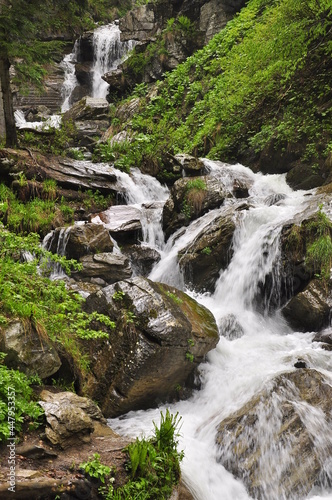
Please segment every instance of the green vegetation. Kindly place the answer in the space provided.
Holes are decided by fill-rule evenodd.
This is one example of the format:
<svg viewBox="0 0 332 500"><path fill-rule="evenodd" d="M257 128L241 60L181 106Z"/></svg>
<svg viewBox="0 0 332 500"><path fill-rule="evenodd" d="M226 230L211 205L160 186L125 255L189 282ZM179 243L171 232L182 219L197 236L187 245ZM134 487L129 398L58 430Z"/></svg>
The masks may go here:
<svg viewBox="0 0 332 500"><path fill-rule="evenodd" d="M332 264L332 223L322 210L322 206L320 205L316 218L310 221L306 228L309 232L309 243L306 249L306 256L305 261L307 268L325 281L329 281Z"/></svg>
<svg viewBox="0 0 332 500"><path fill-rule="evenodd" d="M212 251L210 247L208 246L203 248L201 253L205 254L206 255L211 255Z"/></svg>
<svg viewBox="0 0 332 500"><path fill-rule="evenodd" d="M161 421L159 427L154 423L154 436L148 440L144 438L138 438L132 443L128 445L126 449L128 456L128 470L130 477L129 481L124 485L116 489L110 484L107 492L103 487L104 498L108 500L125 500L129 499L156 500L166 499L170 497L174 486L178 483L180 476L180 463L183 458L183 452L177 451L179 432L179 426L181 418L178 414L172 415L167 409L165 415L161 413Z"/></svg>
<svg viewBox="0 0 332 500"><path fill-rule="evenodd" d="M84 300L80 295L67 289L63 281L50 281L47 277L51 270L50 260L61 264L67 273L79 267L76 262L46 252L39 244L39 236L33 233L25 237L14 234L0 226L0 257L1 261L0 276L0 324L5 325L15 318L20 319L26 326L27 331L33 327L41 337L45 336L57 343L74 358L77 364L84 373L88 368L81 341L99 338L107 338L110 331L114 329L115 325L108 317L97 313L88 314L82 311L82 304ZM33 258L28 261L24 261L21 256L28 251Z"/></svg>
<svg viewBox="0 0 332 500"><path fill-rule="evenodd" d="M90 456L88 461L80 464L80 468L82 468L86 474L93 478L97 479L103 483L107 480L111 473L111 467L105 465L100 462L100 455L95 452L91 458Z"/></svg>
<svg viewBox="0 0 332 500"><path fill-rule="evenodd" d="M3 363L6 354L0 352L0 442L8 439L11 435L11 429L13 427L14 437L18 438L24 426L34 427L38 426L40 422L40 418L43 414L43 410L33 399L33 392L31 385L39 381L35 378L29 378L23 373L16 370L8 369Z"/></svg>
<svg viewBox="0 0 332 500"><path fill-rule="evenodd" d="M173 300L176 304L182 304L183 302L183 300L175 294L171 292L167 291L166 294L169 298Z"/></svg>
<svg viewBox="0 0 332 500"><path fill-rule="evenodd" d="M0 184L0 222L4 223L10 231L23 234L27 234L30 232L38 233L44 236L52 227L57 215L56 206L56 183L52 180L44 180L40 194L44 199L35 196L31 201L21 202L17 197L5 184ZM65 222L73 222L73 210L62 200L59 207ZM38 195L38 184L31 181L31 190L27 189L27 197L30 198L30 192L35 190ZM23 183L23 175L19 183L21 188L25 187ZM24 189L20 192L23 197Z"/></svg>
<svg viewBox="0 0 332 500"><path fill-rule="evenodd" d="M130 126L135 133L130 146L134 151L139 147L140 153L134 159L136 167L153 156L162 172L165 168L164 161L165 153L187 152L225 161L239 160L247 155L258 155L269 145L286 152L298 145L301 161L321 165L331 154L330 75L330 64L332 52L332 6L329 0L309 0L304 3L297 0L250 0L245 8L205 47L197 52L165 77L165 81L157 83L157 90L152 97L141 98L141 111L131 119ZM137 58L130 63L140 72L145 61L137 60L142 54L137 54ZM145 138L144 143L140 142L141 133ZM169 29L173 28L171 19Z"/></svg>

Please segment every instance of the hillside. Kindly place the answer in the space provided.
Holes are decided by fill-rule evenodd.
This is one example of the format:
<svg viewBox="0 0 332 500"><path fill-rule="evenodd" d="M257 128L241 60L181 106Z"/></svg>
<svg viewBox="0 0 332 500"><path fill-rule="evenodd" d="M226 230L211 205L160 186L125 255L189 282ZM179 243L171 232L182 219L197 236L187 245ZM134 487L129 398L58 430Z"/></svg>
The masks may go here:
<svg viewBox="0 0 332 500"><path fill-rule="evenodd" d="M234 19L201 50L195 53L173 71L166 74L164 81L157 83L153 90L143 83L139 84L127 101L140 96L139 111L126 122L119 124L117 118L113 122L113 134L125 129L132 132L131 142L116 148L120 166L139 166L157 170L160 179L167 179L169 167L167 155L182 152L224 161L241 162L266 173L289 172L288 181L295 187L314 187L323 183L329 178L331 165L331 113L332 93L330 84L332 40L332 7L328 0L300 2L296 1L251 0ZM135 52L126 63L127 72L140 61ZM105 146L102 153L107 159L107 152L113 153ZM173 26L168 26L164 32L170 33Z"/></svg>

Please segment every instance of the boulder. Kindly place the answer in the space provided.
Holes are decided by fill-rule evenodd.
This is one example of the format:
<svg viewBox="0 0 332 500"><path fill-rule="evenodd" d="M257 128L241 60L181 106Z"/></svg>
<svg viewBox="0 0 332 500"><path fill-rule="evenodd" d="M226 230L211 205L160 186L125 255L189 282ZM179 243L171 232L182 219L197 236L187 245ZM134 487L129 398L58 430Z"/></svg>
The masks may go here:
<svg viewBox="0 0 332 500"><path fill-rule="evenodd" d="M225 269L229 263L232 255L232 246L233 236L235 229L235 213L232 207L219 214L206 226L201 231L191 243L187 247L183 248L179 254L178 260L180 268L183 273L186 284L201 292L208 291L213 291L221 269Z"/></svg>
<svg viewBox="0 0 332 500"><path fill-rule="evenodd" d="M49 377L59 370L61 362L57 351L47 336L40 333L28 322L15 321L0 330L0 351L6 353L5 363L8 367L19 370L29 375L37 375L42 379Z"/></svg>
<svg viewBox="0 0 332 500"><path fill-rule="evenodd" d="M192 375L198 363L202 361L209 350L213 349L218 341L218 331L212 313L184 293L172 287L160 283L156 283L142 277L137 277L111 285L88 297L86 301L86 310L90 312L95 311L108 315L116 324L116 330L110 334L109 341L103 341L98 347L89 343L86 348L90 350L90 366L94 379L89 381L85 390L89 396L98 401L105 416L112 417L137 409L155 406L162 401L171 400L177 396L177 388L184 385Z"/></svg>
<svg viewBox="0 0 332 500"><path fill-rule="evenodd" d="M167 238L183 225L188 225L190 221L198 218L209 210L219 207L224 201L226 194L223 183L214 177L207 177L181 178L175 182L171 190L170 196L164 205L163 214L163 227Z"/></svg>
<svg viewBox="0 0 332 500"><path fill-rule="evenodd" d="M85 97L73 105L69 110L64 113L63 117L63 121L68 121L97 120L105 120L108 116L109 105L106 99L102 98Z"/></svg>
<svg viewBox="0 0 332 500"><path fill-rule="evenodd" d="M91 254L112 252L114 244L107 229L101 224L86 223L72 226L65 228L58 228L53 231L46 248L53 253L57 253L61 255L65 255L68 259L74 259L78 260L83 256Z"/></svg>
<svg viewBox="0 0 332 500"><path fill-rule="evenodd" d="M331 305L331 300L322 281L315 279L308 284L304 290L296 295L283 307L282 312L284 316L294 330L304 331L318 331L322 328L327 325L330 317Z"/></svg>
<svg viewBox="0 0 332 500"><path fill-rule="evenodd" d="M71 392L54 393L44 390L40 394L40 399L39 403L45 411L46 425L45 433L47 437L53 445L58 445L62 448L67 448L71 446L79 444L81 442L85 443L90 441L90 435L94 429L94 421L101 421L105 423L105 420L98 406L92 401L85 397L81 397Z"/></svg>
<svg viewBox="0 0 332 500"><path fill-rule="evenodd" d="M184 172L185 176L197 176L202 175L206 173L206 168L202 160L187 154L178 154L173 157L175 161L181 166Z"/></svg>
<svg viewBox="0 0 332 500"><path fill-rule="evenodd" d="M116 205L118 206L113 206L93 217L91 221L97 223L102 223L116 240L120 239L123 240L129 240L133 243L133 238L138 240L138 237L142 230L141 219L141 211L135 207L127 205Z"/></svg>
<svg viewBox="0 0 332 500"><path fill-rule="evenodd" d="M136 275L148 276L152 270L155 264L159 261L161 257L160 253L156 250L150 247L143 245L132 245L127 248L123 250L130 260L133 271Z"/></svg>
<svg viewBox="0 0 332 500"><path fill-rule="evenodd" d="M235 315L230 313L225 316L221 318L218 325L220 334L229 340L234 340L240 338L244 335L244 328L237 319Z"/></svg>
<svg viewBox="0 0 332 500"><path fill-rule="evenodd" d="M284 498L306 498L314 486L331 484L331 462L332 442L331 438L332 388L321 373L310 369L300 368L293 372L280 375L268 383L265 389L254 397L240 409L222 421L219 425L216 440L219 447L218 459L225 468L244 482L251 497L273 500ZM316 439L316 435L325 435L324 439Z"/></svg>
<svg viewBox="0 0 332 500"><path fill-rule="evenodd" d="M127 258L123 255L110 253L98 253L100 254L86 255L80 258L79 263L83 265L83 270L72 272L73 279L98 283L98 280L102 280L101 283L105 284L111 284L124 279L128 278L133 274Z"/></svg>
<svg viewBox="0 0 332 500"><path fill-rule="evenodd" d="M329 329L319 332L314 336L313 341L314 342L318 342L322 343L322 346L324 349L332 351L332 332L331 328L327 328Z"/></svg>

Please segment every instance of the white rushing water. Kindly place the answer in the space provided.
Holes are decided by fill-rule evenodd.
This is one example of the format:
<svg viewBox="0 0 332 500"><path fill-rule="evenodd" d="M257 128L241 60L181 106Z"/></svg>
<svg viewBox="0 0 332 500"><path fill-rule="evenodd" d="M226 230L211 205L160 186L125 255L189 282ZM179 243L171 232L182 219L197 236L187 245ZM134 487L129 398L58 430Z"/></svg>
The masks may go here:
<svg viewBox="0 0 332 500"><path fill-rule="evenodd" d="M76 76L75 69L75 64L77 61L79 45L78 41L76 41L72 52L66 55L60 65L64 71L64 80L61 91L62 95L63 101L61 108L61 112L63 113L70 109L71 105L71 99L72 93L76 86L79 84Z"/></svg>
<svg viewBox="0 0 332 500"><path fill-rule="evenodd" d="M171 411L182 416L180 447L185 453L182 469L183 478L196 500L246 500L250 498L243 484L232 476L217 460L220 453L215 443L218 423L240 408L280 373L292 371L294 364L300 357L309 366L321 371L331 384L332 361L331 354L312 341L314 334L293 332L278 312L268 316L265 311L258 313L253 304L260 281L274 269L277 276L279 251L279 236L283 224L292 219L293 215L304 209L306 197L303 192L294 192L287 186L284 176L254 174L243 166L238 165L231 168L232 172L239 175L245 174L253 180L249 200L250 208L243 211L233 239L234 253L228 268L221 273L214 294L195 295L196 300L208 307L213 312L218 325L225 325L224 320L232 315L241 326L244 335L231 341L222 335L216 349L209 353L207 362L200 366L202 386L189 400L176 403L170 406ZM150 278L184 288L184 284L177 265L177 255L204 227L217 214L228 209L227 202L224 207L211 212L178 231L168 242L163 251L161 260L152 271ZM152 421L159 422L161 408L134 412L110 421L111 428L119 432L133 437L142 434L149 435L153 429ZM309 408L307 412L307 426L322 449L331 443L331 430L327 425L323 415L317 415L317 410ZM267 475L276 470L280 475L287 465L283 450L278 454L269 453L263 466ZM323 499L332 499L332 491L317 488L308 498ZM262 421L266 424L259 439L265 444L266 435L274 431L262 414ZM280 500L271 486L267 485L264 500ZM280 193L282 199L277 204L268 206L265 200ZM306 411L302 401L297 401L299 411ZM209 162L211 169L218 171L218 165ZM294 398L291 392L284 397Z"/></svg>
<svg viewBox="0 0 332 500"><path fill-rule="evenodd" d="M117 68L128 52L134 45L134 41L121 42L120 37L120 30L118 24L114 23L109 25L99 27L95 30L93 35L94 59L92 71L93 75L93 80L92 97L99 97L104 98L106 97L109 85L101 77L106 73Z"/></svg>

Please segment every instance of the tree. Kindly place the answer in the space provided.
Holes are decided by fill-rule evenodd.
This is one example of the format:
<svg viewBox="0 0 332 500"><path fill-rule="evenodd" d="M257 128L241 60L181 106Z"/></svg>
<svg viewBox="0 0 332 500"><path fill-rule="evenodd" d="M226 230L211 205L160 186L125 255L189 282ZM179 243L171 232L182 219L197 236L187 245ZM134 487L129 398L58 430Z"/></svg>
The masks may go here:
<svg viewBox="0 0 332 500"><path fill-rule="evenodd" d="M0 0L0 75L5 123L6 141L6 147L12 147L17 145L17 138L14 115L12 95L10 83L10 66L15 60L16 78L21 80L32 81L41 86L44 73L41 64L50 59L55 50L59 50L63 43L57 40L46 44L40 42L40 35L59 29L78 34L83 30L82 16L89 6L87 0Z"/></svg>

